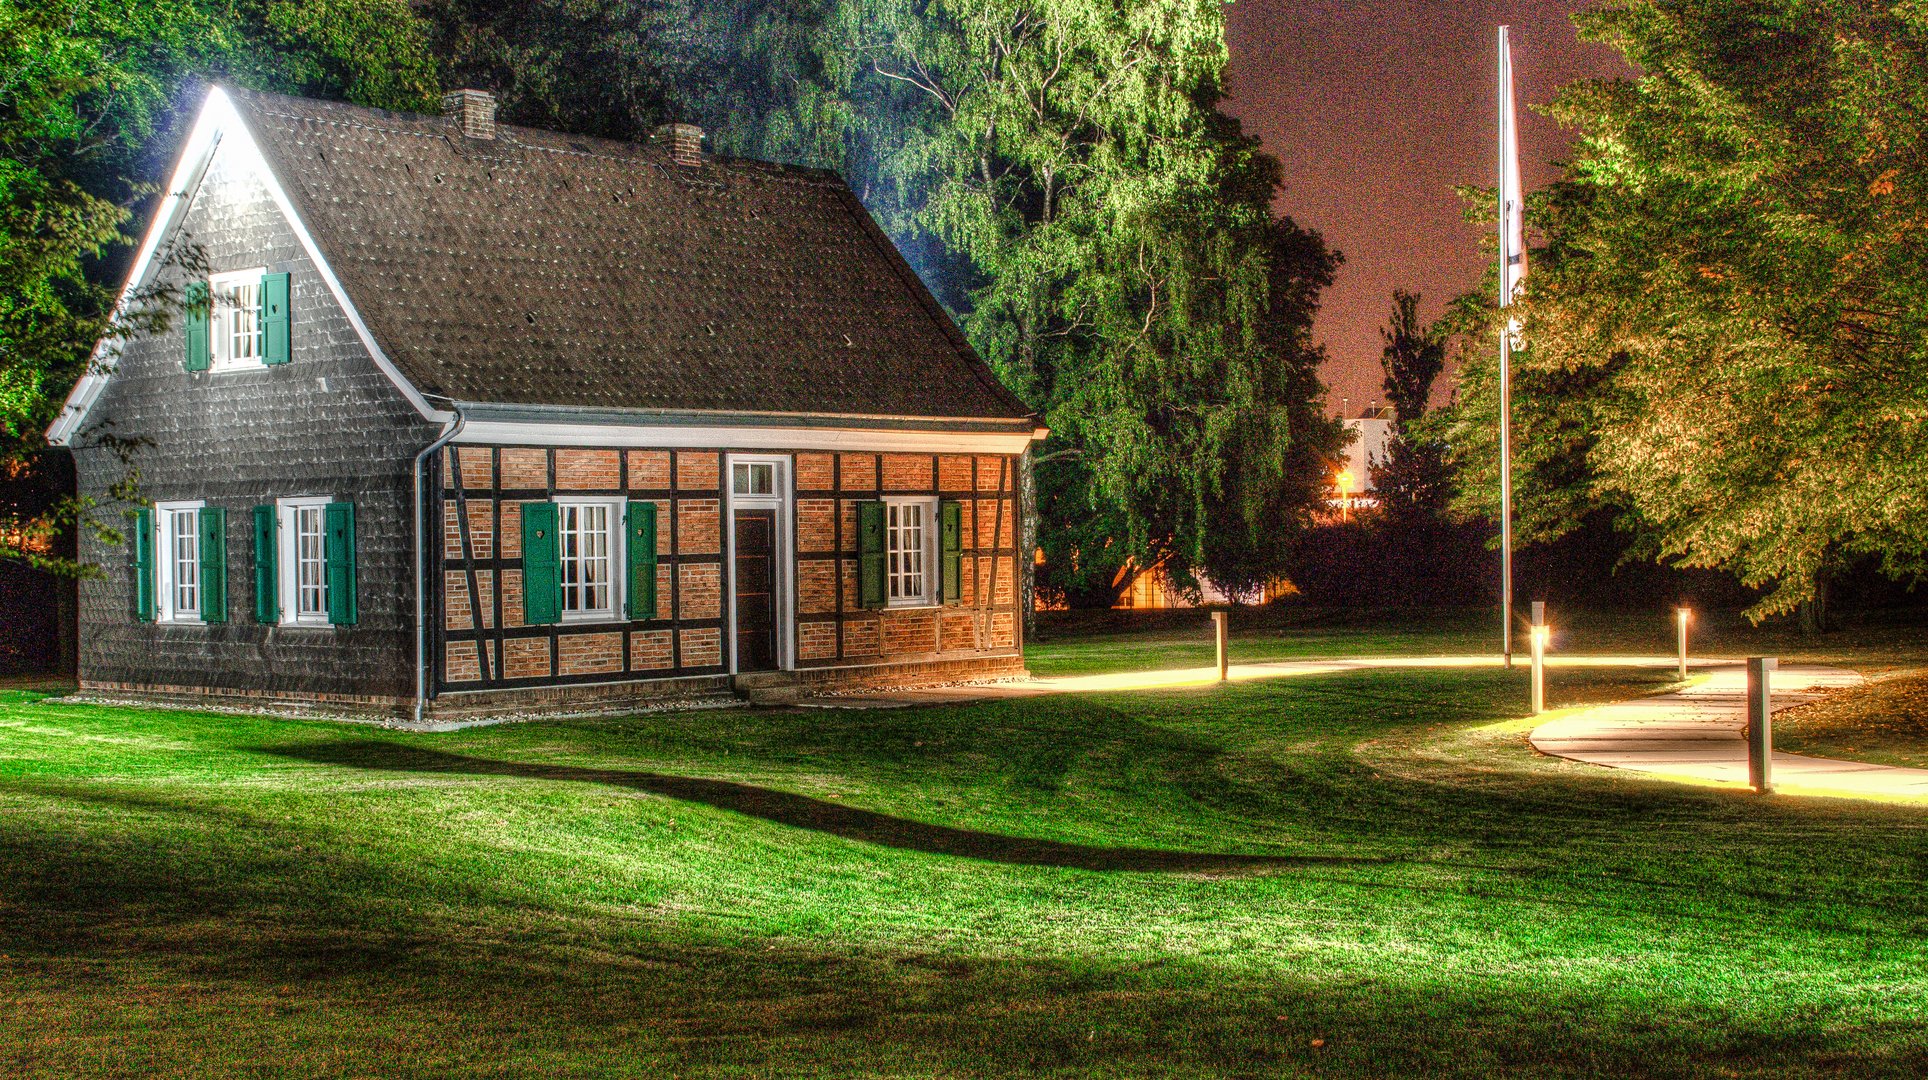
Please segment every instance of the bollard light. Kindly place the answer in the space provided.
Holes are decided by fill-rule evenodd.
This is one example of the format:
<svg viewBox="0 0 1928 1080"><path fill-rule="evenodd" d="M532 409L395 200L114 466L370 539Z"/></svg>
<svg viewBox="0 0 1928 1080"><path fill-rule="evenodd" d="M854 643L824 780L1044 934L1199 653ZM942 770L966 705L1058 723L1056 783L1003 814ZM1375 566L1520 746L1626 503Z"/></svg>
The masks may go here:
<svg viewBox="0 0 1928 1080"><path fill-rule="evenodd" d="M1688 628L1692 618L1692 610L1684 605L1676 608L1678 660L1678 679L1685 682L1688 676Z"/></svg>
<svg viewBox="0 0 1928 1080"><path fill-rule="evenodd" d="M1544 680L1546 647L1550 639L1550 627L1543 624L1531 626L1530 640L1531 652L1531 711L1535 716L1545 712Z"/></svg>

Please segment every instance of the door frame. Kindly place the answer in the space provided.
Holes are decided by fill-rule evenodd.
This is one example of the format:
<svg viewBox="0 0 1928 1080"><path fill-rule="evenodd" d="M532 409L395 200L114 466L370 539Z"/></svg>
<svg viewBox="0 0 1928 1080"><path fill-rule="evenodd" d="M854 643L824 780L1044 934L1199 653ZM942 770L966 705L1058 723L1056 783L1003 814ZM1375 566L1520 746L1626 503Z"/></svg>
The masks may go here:
<svg viewBox="0 0 1928 1080"><path fill-rule="evenodd" d="M776 522L772 587L775 603L777 670L795 670L794 642L794 523L791 455L765 454L725 454L722 479L724 502L727 645L728 669L732 676L738 672L737 641L736 510L775 510ZM775 465L773 495L743 495L734 491L734 465L755 463Z"/></svg>

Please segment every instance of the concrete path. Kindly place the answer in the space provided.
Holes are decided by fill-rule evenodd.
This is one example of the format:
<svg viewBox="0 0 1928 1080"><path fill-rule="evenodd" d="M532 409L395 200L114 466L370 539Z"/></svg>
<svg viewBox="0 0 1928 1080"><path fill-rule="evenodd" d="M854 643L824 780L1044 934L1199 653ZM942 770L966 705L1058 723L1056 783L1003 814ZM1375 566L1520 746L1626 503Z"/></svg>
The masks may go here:
<svg viewBox="0 0 1928 1080"><path fill-rule="evenodd" d="M1745 668L1734 663L1714 668L1704 680L1672 693L1577 711L1537 727L1529 738L1534 748L1553 756L1680 781L1747 787ZM1772 776L1777 793L1879 799L1928 798L1928 770L1866 764L1774 752ZM1771 674L1774 713L1814 700L1824 691L1862 684L1860 674L1837 668L1811 665L1790 665Z"/></svg>
<svg viewBox="0 0 1928 1080"><path fill-rule="evenodd" d="M1219 681L1215 666L1195 668L1111 673L1098 675L1032 678L998 683L974 684L806 698L801 704L807 707L866 709L962 704L979 701L1070 693L1153 690L1211 685ZM1496 668L1503 664L1498 654L1424 657L1376 657L1232 664L1227 675L1232 682L1388 668ZM1590 657L1549 657L1550 668L1602 667L1673 667L1677 661L1671 657L1637 656L1598 656ZM1716 662L1696 660L1690 662L1694 667L1708 666ZM1516 665L1524 667L1526 660L1516 656Z"/></svg>

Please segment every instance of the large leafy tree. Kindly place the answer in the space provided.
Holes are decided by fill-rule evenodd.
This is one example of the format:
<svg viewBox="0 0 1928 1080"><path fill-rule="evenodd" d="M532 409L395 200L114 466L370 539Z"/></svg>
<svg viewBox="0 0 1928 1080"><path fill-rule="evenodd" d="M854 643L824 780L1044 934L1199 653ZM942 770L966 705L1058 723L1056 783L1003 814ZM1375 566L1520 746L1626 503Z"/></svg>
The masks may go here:
<svg viewBox="0 0 1928 1080"><path fill-rule="evenodd" d="M0 471L10 478L30 474L42 431L99 339L128 328L112 321L112 306L144 201L153 193L186 119L192 85L213 79L394 107L420 106L432 100L436 78L426 41L405 0L232 0L132 0L111 4L74 0L0 0L0 275ZM54 568L73 568L50 556L47 538L56 525L74 520L85 509L69 500L49 512L45 498L27 497L0 509L0 557L23 557ZM165 296L134 313L142 319L166 318Z"/></svg>
<svg viewBox="0 0 1928 1080"><path fill-rule="evenodd" d="M1316 238L1271 217L1278 165L1216 110L1225 55L1223 12L1216 0L1179 0L1147 6L1103 0L847 0L832 11L820 36L819 63L837 106L816 111L843 134L846 170L942 285L974 342L1004 380L1041 410L1055 434L1041 458L1040 499L1048 571L1068 596L1107 603L1122 563L1161 564L1184 582L1195 570L1250 577L1260 552L1278 552L1308 495L1295 486L1294 454L1330 450L1337 436L1314 410L1316 353L1303 331L1333 263Z"/></svg>
<svg viewBox="0 0 1928 1080"><path fill-rule="evenodd" d="M1546 243L1526 289L1516 397L1525 479L1521 512L1529 534L1553 535L1599 507L1617 512L1661 558L1686 566L1723 568L1770 592L1750 612L1757 617L1791 610L1824 594L1826 575L1849 558L1875 558L1893 575L1928 570L1928 245L1921 241L1928 214L1928 7L1881 0L1613 0L1577 16L1582 36L1614 46L1643 74L1638 79L1577 83L1561 92L1552 113L1578 134L1567 176L1533 207ZM1487 459L1494 387L1486 348L1471 349L1459 446ZM1472 319L1482 346L1496 329L1491 319Z"/></svg>

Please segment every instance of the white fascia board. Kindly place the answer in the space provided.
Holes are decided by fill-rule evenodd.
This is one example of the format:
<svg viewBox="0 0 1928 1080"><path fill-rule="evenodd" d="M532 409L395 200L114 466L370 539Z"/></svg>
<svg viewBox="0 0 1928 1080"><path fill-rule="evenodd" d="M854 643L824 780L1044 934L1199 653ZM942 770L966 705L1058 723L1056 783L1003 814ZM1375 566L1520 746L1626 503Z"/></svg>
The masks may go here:
<svg viewBox="0 0 1928 1080"><path fill-rule="evenodd" d="M136 256L114 308L111 323L127 314L134 292L148 281L163 238L170 233L194 196L223 134L224 128L211 105L215 89L198 116L166 188L166 194ZM91 352L85 372L67 397L64 406L46 432L50 444L67 446L112 373L103 366L110 339L103 337Z"/></svg>
<svg viewBox="0 0 1928 1080"><path fill-rule="evenodd" d="M578 424L470 420L453 441L458 443L674 449L849 451L853 452L905 452L1016 455L1024 452L1035 437L1032 432L963 432L895 431L863 428L791 427L768 425L734 426Z"/></svg>
<svg viewBox="0 0 1928 1080"><path fill-rule="evenodd" d="M216 150L225 143L233 152L244 155L248 167L262 182L377 366L426 420L443 425L455 414L432 407L386 356L345 291L230 98L218 85L209 91L170 182L167 195L139 251L116 307L116 316L123 314L130 299L151 277L159 247L185 212ZM46 436L54 445L68 445L112 374L100 365L108 343L104 338L91 355L87 372L76 385Z"/></svg>

